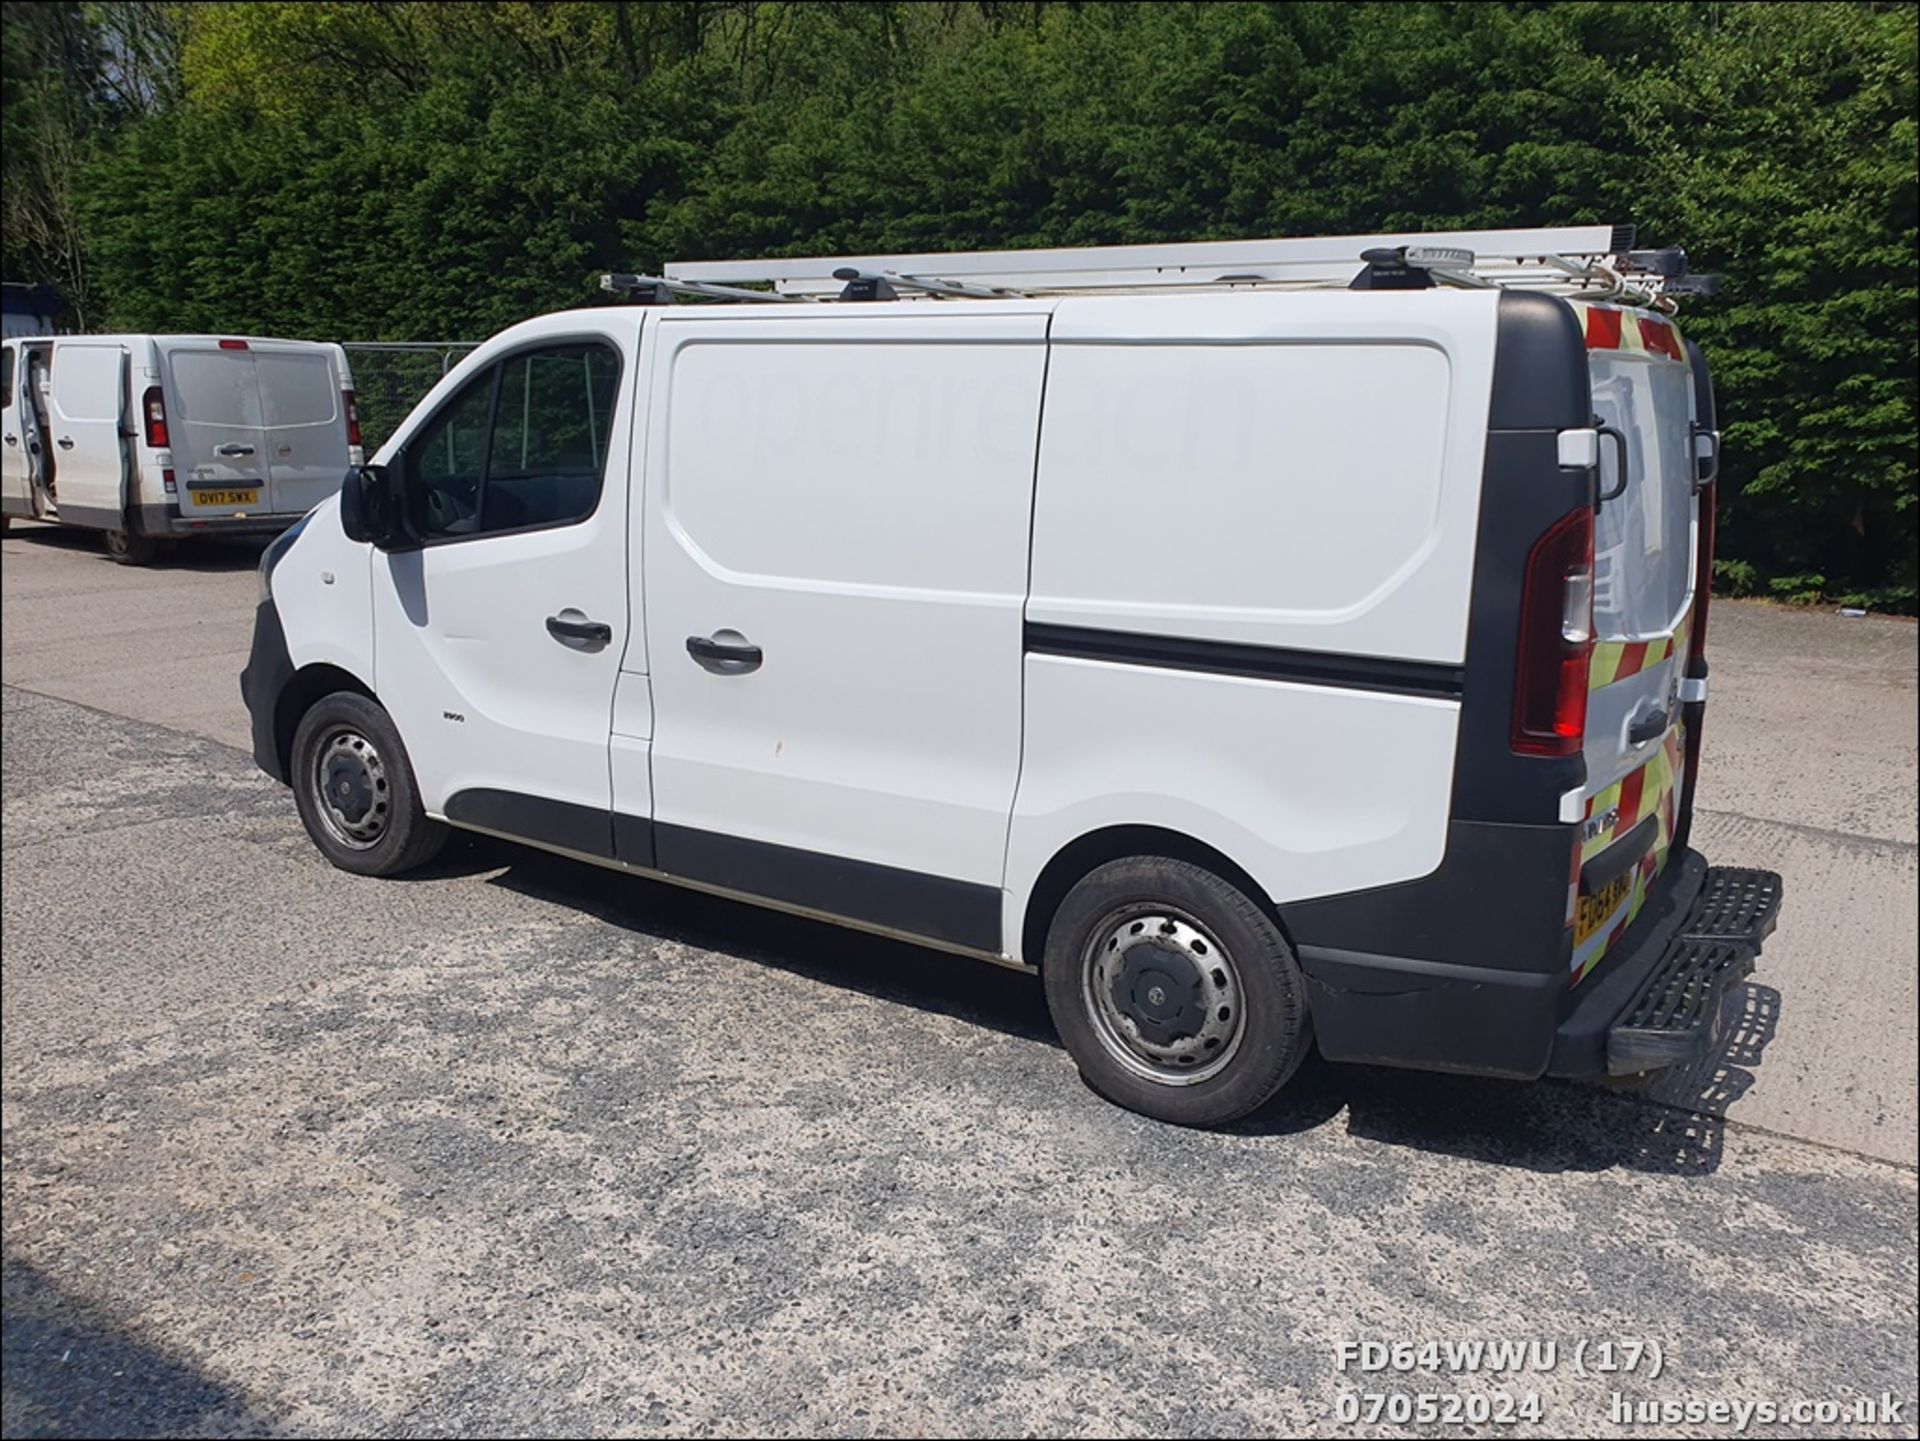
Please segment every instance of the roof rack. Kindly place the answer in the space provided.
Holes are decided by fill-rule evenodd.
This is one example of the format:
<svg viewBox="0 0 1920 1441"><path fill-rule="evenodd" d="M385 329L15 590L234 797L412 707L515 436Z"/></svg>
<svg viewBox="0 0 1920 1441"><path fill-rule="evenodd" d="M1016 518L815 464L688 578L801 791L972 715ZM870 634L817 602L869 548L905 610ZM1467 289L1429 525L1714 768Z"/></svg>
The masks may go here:
<svg viewBox="0 0 1920 1441"><path fill-rule="evenodd" d="M1679 293L1711 293L1713 277L1687 276L1683 250L1635 251L1633 226L1595 225L1519 230L1492 230L1096 247L670 263L664 277L605 277L602 283L629 281L663 301L676 291L734 299L772 301L985 299L1184 289L1423 288L1435 285L1529 289L1673 310Z"/></svg>

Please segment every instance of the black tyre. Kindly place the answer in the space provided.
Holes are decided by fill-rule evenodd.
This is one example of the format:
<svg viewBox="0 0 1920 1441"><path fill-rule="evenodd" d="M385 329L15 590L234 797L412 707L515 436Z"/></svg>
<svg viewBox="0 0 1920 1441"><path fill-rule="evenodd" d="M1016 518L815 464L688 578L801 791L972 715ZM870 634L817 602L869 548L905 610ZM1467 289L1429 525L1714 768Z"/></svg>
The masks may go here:
<svg viewBox="0 0 1920 1441"><path fill-rule="evenodd" d="M290 775L299 815L316 846L337 867L361 875L394 876L416 868L433 858L445 843L448 827L425 816L408 756L388 715L377 703L355 692L334 692L320 699L302 717L293 739Z"/></svg>
<svg viewBox="0 0 1920 1441"><path fill-rule="evenodd" d="M157 547L153 538L132 530L118 529L104 532L103 541L108 555L118 564L134 566L146 565L153 560Z"/></svg>
<svg viewBox="0 0 1920 1441"><path fill-rule="evenodd" d="M1042 967L1048 1006L1061 1037L1091 1088L1119 1105L1161 1120L1188 1126L1222 1126L1259 1108L1289 1079L1312 1046L1303 980L1291 949L1270 915L1233 885L1198 865L1162 857L1133 857L1103 864L1068 893L1051 922Z"/></svg>

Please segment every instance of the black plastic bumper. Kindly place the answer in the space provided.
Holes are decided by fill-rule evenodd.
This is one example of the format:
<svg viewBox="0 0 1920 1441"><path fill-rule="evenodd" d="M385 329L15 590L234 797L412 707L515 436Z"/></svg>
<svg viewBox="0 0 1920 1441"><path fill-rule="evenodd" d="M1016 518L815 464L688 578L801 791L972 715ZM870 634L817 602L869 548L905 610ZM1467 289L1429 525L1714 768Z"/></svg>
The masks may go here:
<svg viewBox="0 0 1920 1441"><path fill-rule="evenodd" d="M258 605L249 661L240 676L241 693L249 711L254 759L261 769L283 785L289 782L280 752L277 724L278 705L295 673L274 602L270 598Z"/></svg>
<svg viewBox="0 0 1920 1441"><path fill-rule="evenodd" d="M1538 969L1444 963L1298 943L1319 1050L1330 1060L1531 1079L1635 1073L1686 1061L1714 1044L1725 993L1752 971L1761 944L1773 928L1781 894L1779 877L1769 872L1710 867L1697 852L1688 851L1670 860L1635 920L1595 973L1578 987L1568 986L1565 947Z"/></svg>
<svg viewBox="0 0 1920 1441"><path fill-rule="evenodd" d="M1659 915L1642 915L1621 941L1620 953L1609 957L1603 974L1578 991L1556 1033L1549 1073L1558 1076L1629 1075L1692 1061L1716 1044L1727 992L1751 973L1763 944L1775 926L1784 888L1777 873L1744 868L1710 867L1697 852L1687 852L1675 883L1662 897Z"/></svg>

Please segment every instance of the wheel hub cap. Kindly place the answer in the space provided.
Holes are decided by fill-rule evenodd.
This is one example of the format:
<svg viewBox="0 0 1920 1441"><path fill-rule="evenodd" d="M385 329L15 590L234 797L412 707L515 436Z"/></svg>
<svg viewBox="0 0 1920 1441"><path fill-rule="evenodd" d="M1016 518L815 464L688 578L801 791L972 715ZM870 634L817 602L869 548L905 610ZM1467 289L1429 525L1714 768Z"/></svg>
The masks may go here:
<svg viewBox="0 0 1920 1441"><path fill-rule="evenodd" d="M1162 1046L1198 1036L1205 1021L1204 999L1201 974L1193 960L1177 949L1150 942L1129 947L1112 986L1114 1006L1133 1023L1144 1039Z"/></svg>
<svg viewBox="0 0 1920 1441"><path fill-rule="evenodd" d="M313 772L314 793L324 824L338 841L362 850L377 843L385 832L390 812L389 783L382 758L368 738L354 731L342 729L326 737L319 748Z"/></svg>
<svg viewBox="0 0 1920 1441"><path fill-rule="evenodd" d="M1102 1046L1135 1073L1164 1084L1193 1084L1219 1072L1236 1052L1243 1029L1238 973L1226 952L1190 918L1170 910L1134 907L1114 914L1094 930L1083 962L1083 987Z"/></svg>

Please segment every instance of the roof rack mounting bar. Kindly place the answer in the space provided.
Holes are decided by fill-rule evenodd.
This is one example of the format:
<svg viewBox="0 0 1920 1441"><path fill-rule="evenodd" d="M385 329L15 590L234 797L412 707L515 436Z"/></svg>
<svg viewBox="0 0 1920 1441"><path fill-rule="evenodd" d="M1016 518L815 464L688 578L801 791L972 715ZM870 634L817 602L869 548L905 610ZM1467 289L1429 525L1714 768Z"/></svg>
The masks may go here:
<svg viewBox="0 0 1920 1441"><path fill-rule="evenodd" d="M688 280L627 273L608 273L601 276L600 289L618 293L652 289L723 299L774 302L805 302L808 297L801 295L751 289L696 280Z"/></svg>
<svg viewBox="0 0 1920 1441"><path fill-rule="evenodd" d="M824 281L839 268L1005 285L1003 277L1017 276L1035 288L1075 288L1075 281L1117 272L1154 273L1164 280L1213 278L1220 273L1264 271L1273 266L1359 265L1363 249L1409 245L1445 245L1468 249L1486 259L1516 259L1546 254L1611 255L1616 227L1599 225L1539 229L1409 233L1290 239L1266 239L1095 247L671 263L666 269L671 278L707 282L773 281Z"/></svg>
<svg viewBox="0 0 1920 1441"><path fill-rule="evenodd" d="M1009 300L1090 293L1144 292L1200 288L1320 289L1352 286L1357 278L1380 268L1375 256L1396 251L1401 272L1422 275L1415 284L1528 290L1672 310L1684 276L1668 273L1685 263L1678 253L1628 252L1636 237L1632 226L1588 225L1543 228L1245 240L1025 250L676 262L667 266L666 284L744 299L888 298L909 301L954 297ZM770 286L773 293L717 290L743 283Z"/></svg>

